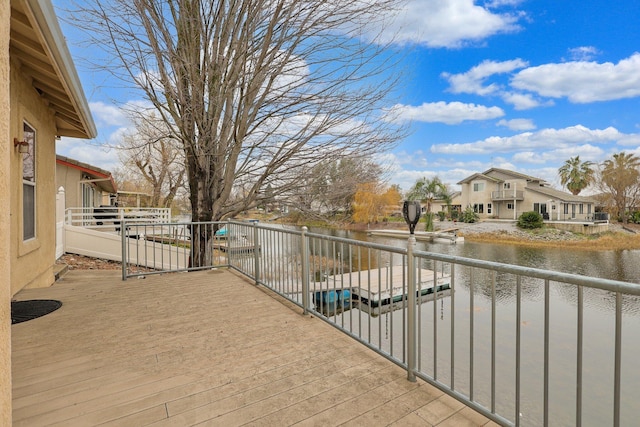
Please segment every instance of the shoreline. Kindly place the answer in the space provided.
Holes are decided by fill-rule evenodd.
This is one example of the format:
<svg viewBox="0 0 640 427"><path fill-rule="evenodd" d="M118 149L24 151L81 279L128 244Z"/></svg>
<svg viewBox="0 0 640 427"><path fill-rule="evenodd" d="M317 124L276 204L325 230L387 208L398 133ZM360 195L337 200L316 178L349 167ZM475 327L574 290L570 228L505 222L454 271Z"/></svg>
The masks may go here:
<svg viewBox="0 0 640 427"><path fill-rule="evenodd" d="M436 222L435 231L454 228L458 228L458 235L465 238L465 241L476 243L506 244L525 247L560 248L589 251L618 250L640 250L640 226L633 224L615 224L611 223L609 232L593 235L578 234L546 227L534 230L524 230L517 227L514 222L502 222L484 221L473 223L464 223L447 221L443 223ZM397 222L370 224L371 229L391 230L395 229L402 230L406 229L406 224ZM343 224L341 228L356 231L367 231L367 224Z"/></svg>

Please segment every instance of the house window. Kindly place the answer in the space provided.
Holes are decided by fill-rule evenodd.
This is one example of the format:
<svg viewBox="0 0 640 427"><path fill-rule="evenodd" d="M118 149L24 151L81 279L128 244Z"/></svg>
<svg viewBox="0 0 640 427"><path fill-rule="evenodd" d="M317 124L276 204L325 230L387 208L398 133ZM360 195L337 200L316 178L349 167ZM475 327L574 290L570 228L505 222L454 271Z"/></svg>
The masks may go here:
<svg viewBox="0 0 640 427"><path fill-rule="evenodd" d="M23 154L23 240L35 239L36 223L36 208L35 204L36 196L36 181L35 172L36 168L35 149L35 145L36 139L35 130L25 122L23 126L23 139L29 144L28 152Z"/></svg>
<svg viewBox="0 0 640 427"><path fill-rule="evenodd" d="M503 185L503 189L507 190L511 188L511 183L505 182Z"/></svg>
<svg viewBox="0 0 640 427"><path fill-rule="evenodd" d="M591 215L590 214L592 213L592 206L591 204L587 204L587 214Z"/></svg>
<svg viewBox="0 0 640 427"><path fill-rule="evenodd" d="M475 213L482 214L484 213L484 205L482 204L474 204L473 208Z"/></svg>
<svg viewBox="0 0 640 427"><path fill-rule="evenodd" d="M514 207L513 203L507 203L507 210L513 210L514 208Z"/></svg>
<svg viewBox="0 0 640 427"><path fill-rule="evenodd" d="M492 205L493 204L489 203L487 205L487 214L492 214Z"/></svg>
<svg viewBox="0 0 640 427"><path fill-rule="evenodd" d="M564 213L566 216L569 212L569 206L566 202L563 206L564 206Z"/></svg>
<svg viewBox="0 0 640 427"><path fill-rule="evenodd" d="M583 204L579 204L579 214L584 214L584 206Z"/></svg>
<svg viewBox="0 0 640 427"><path fill-rule="evenodd" d="M572 218L575 218L576 214L576 205L574 204L572 204L571 207L572 212L571 215Z"/></svg>
<svg viewBox="0 0 640 427"><path fill-rule="evenodd" d="M473 191L476 192L480 192L484 191L485 182L477 182L477 183L473 183Z"/></svg>

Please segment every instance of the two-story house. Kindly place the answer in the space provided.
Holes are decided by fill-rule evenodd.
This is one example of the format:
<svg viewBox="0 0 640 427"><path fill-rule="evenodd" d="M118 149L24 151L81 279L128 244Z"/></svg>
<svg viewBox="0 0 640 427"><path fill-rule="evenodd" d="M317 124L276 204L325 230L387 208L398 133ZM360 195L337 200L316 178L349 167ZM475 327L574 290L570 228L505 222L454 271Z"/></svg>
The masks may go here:
<svg viewBox="0 0 640 427"><path fill-rule="evenodd" d="M545 220L561 221L570 220L593 221L595 200L591 198L574 195L570 193L551 188L548 183L541 179L505 169L492 168L484 172L474 174L457 183L461 186L461 204L463 209L470 205L481 218L516 219L524 212L535 211L541 214Z"/></svg>

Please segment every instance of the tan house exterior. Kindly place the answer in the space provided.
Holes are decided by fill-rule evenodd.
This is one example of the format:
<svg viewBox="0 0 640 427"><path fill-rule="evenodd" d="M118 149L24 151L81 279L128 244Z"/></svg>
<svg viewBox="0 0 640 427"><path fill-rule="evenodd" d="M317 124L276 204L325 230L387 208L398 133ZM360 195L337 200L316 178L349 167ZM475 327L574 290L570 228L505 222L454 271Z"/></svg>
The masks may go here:
<svg viewBox="0 0 640 427"><path fill-rule="evenodd" d="M484 172L474 174L457 183L461 186L461 205L464 210L468 206L472 206L480 218L510 219L515 220L524 212L535 211L543 215L544 220L557 221L593 221L595 210L595 200L587 197L578 196L552 188L542 179L504 169L492 168Z"/></svg>
<svg viewBox="0 0 640 427"><path fill-rule="evenodd" d="M457 192L452 192L449 196L450 199L448 204L445 200L438 199L434 200L432 204L432 213L444 212L448 217L450 213L456 212L460 212L462 207L461 204L461 198L462 196L460 191L455 191ZM423 206L423 211L425 211L427 207Z"/></svg>
<svg viewBox="0 0 640 427"><path fill-rule="evenodd" d="M0 202L4 208L0 217L0 231L5 247L0 256L0 297L2 301L0 311L0 425L11 425L11 298L22 288L49 286L54 282L53 266L55 259L55 140L61 136L91 138L96 136L96 130L74 66L62 34L50 0L11 0L0 2L0 130L3 137L0 152Z"/></svg>
<svg viewBox="0 0 640 427"><path fill-rule="evenodd" d="M68 208L87 208L113 205L117 192L117 188L111 173L98 167L63 156L57 154L56 159L56 185L58 189L62 186L65 196L65 206Z"/></svg>

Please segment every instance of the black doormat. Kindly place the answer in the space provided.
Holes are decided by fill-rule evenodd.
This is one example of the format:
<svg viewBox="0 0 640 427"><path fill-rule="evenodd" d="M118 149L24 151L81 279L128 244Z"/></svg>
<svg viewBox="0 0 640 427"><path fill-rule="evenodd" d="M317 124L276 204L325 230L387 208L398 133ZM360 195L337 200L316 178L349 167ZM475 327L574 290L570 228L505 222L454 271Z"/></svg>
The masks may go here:
<svg viewBox="0 0 640 427"><path fill-rule="evenodd" d="M37 318L53 312L62 306L62 302L55 300L28 300L24 301L11 301L11 316L12 324L16 324Z"/></svg>

